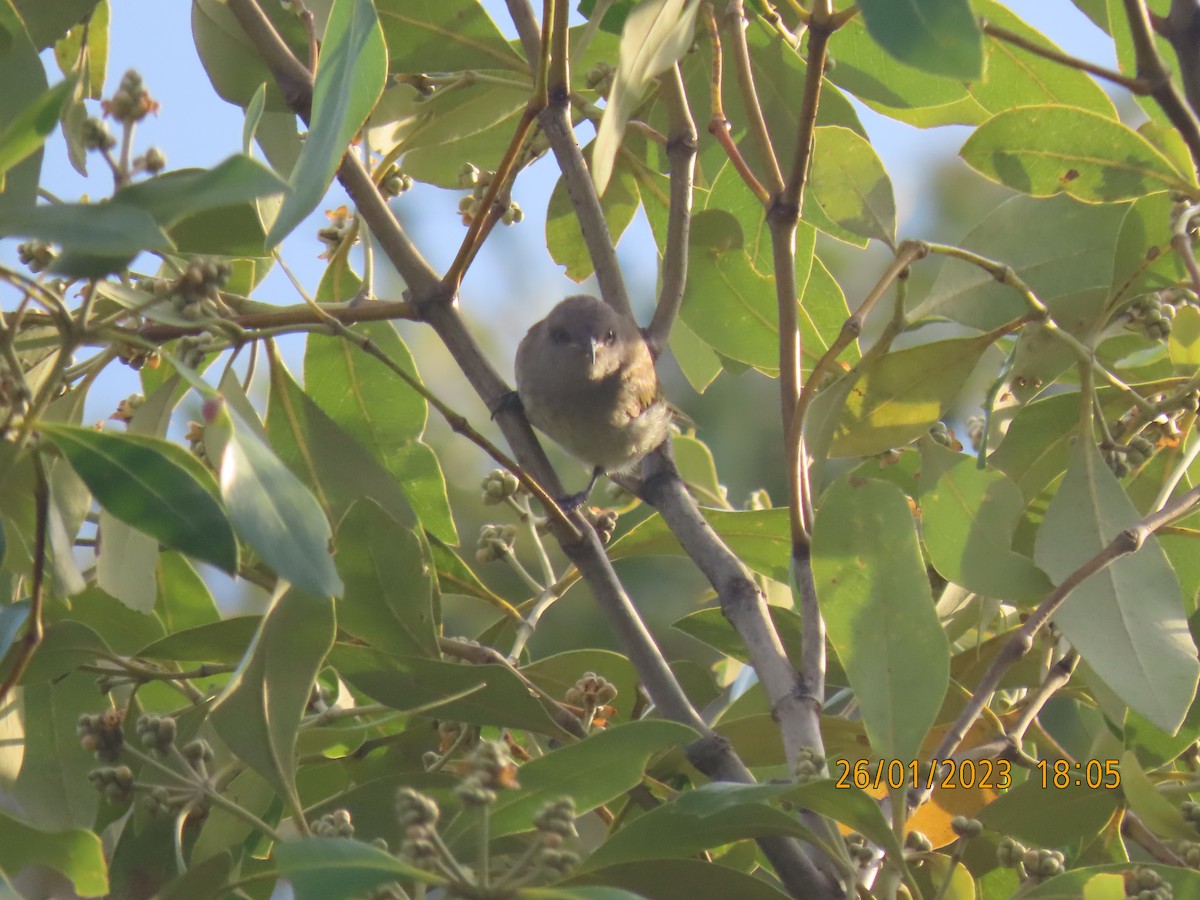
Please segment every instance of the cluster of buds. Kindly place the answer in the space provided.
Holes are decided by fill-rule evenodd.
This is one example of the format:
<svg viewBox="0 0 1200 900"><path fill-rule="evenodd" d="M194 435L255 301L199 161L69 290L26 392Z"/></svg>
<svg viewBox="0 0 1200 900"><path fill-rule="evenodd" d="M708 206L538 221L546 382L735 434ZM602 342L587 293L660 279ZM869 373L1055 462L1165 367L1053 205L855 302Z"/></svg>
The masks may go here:
<svg viewBox="0 0 1200 900"><path fill-rule="evenodd" d="M439 807L433 799L410 788L401 788L397 793L395 801L395 812L403 836L400 848L401 857L418 866L429 865L436 861L439 855L436 827L440 814Z"/></svg>
<svg viewBox="0 0 1200 900"><path fill-rule="evenodd" d="M0 361L0 430L3 429L5 420L9 423L18 416L23 416L28 410L33 395L23 379L14 378L10 370L4 362Z"/></svg>
<svg viewBox="0 0 1200 900"><path fill-rule="evenodd" d="M979 836L983 830L983 824L978 819L970 818L964 816L958 815L951 820L951 827L955 834L961 839L965 841Z"/></svg>
<svg viewBox="0 0 1200 900"><path fill-rule="evenodd" d="M180 338L176 346L176 355L183 364L193 369L199 368L208 353L212 352L215 341L214 335L207 333L196 335L186 335Z"/></svg>
<svg viewBox="0 0 1200 900"><path fill-rule="evenodd" d="M145 396L139 393L135 393L128 396L120 401L115 412L110 417L111 420L129 424L137 410L145 401Z"/></svg>
<svg viewBox="0 0 1200 900"><path fill-rule="evenodd" d="M975 415L968 418L966 425L967 435L970 442L973 447L979 447L983 440L986 421L984 415Z"/></svg>
<svg viewBox="0 0 1200 900"><path fill-rule="evenodd" d="M379 182L379 186L382 193L389 198L395 198L413 188L414 182L411 176L403 173L395 166L390 166L383 174Z"/></svg>
<svg viewBox="0 0 1200 900"><path fill-rule="evenodd" d="M618 691L607 679L593 672L585 672L583 676L570 688L565 692L565 700L570 704L595 708L609 703L618 696Z"/></svg>
<svg viewBox="0 0 1200 900"><path fill-rule="evenodd" d="M512 552L517 534L517 526L512 524L501 525L497 524L485 524L481 529L475 556L476 560L481 563L493 562L503 558Z"/></svg>
<svg viewBox="0 0 1200 900"><path fill-rule="evenodd" d="M104 114L123 124L132 124L140 121L152 112L157 112L158 104L149 94L139 73L135 70L130 69L123 76L113 96L102 104Z"/></svg>
<svg viewBox="0 0 1200 900"><path fill-rule="evenodd" d="M799 747L797 753L796 760L793 766L793 775L796 782L802 784L821 779L827 777L827 759L811 746Z"/></svg>
<svg viewBox="0 0 1200 900"><path fill-rule="evenodd" d="M846 837L846 845L847 853L854 862L861 867L866 867L874 862L877 854L868 844L864 836L857 832L853 832Z"/></svg>
<svg viewBox="0 0 1200 900"><path fill-rule="evenodd" d="M574 801L568 796L548 803L539 810L533 820L542 848L538 861L540 866L555 877L562 877L579 864L579 856L571 851L563 848L565 841L579 837L575 825L575 810Z"/></svg>
<svg viewBox="0 0 1200 900"><path fill-rule="evenodd" d="M182 755L194 772L201 778L207 778L208 772L215 757L212 747L205 739L195 739L184 745L180 751Z"/></svg>
<svg viewBox="0 0 1200 900"><path fill-rule="evenodd" d="M763 488L759 488L750 493L745 505L745 509L756 511L767 510L773 508L773 503L767 490Z"/></svg>
<svg viewBox="0 0 1200 900"><path fill-rule="evenodd" d="M136 724L136 729L140 742L145 749L155 752L162 757L168 755L174 745L177 732L177 724L171 716L146 715L139 717Z"/></svg>
<svg viewBox="0 0 1200 900"><path fill-rule="evenodd" d="M591 523L602 543L606 545L611 541L615 533L618 520L617 511L610 509L602 510L585 510L585 515Z"/></svg>
<svg viewBox="0 0 1200 900"><path fill-rule="evenodd" d="M961 451L963 446L956 436L953 430L948 427L943 421L937 421L930 428L928 432L931 439L938 444L956 451Z"/></svg>
<svg viewBox="0 0 1200 900"><path fill-rule="evenodd" d="M1043 848L1037 849L1030 848L1022 854L1021 860L1027 876L1032 879L1042 880L1061 874L1065 871L1065 857L1062 852Z"/></svg>
<svg viewBox="0 0 1200 900"><path fill-rule="evenodd" d="M1181 814L1184 820L1200 831L1200 803L1190 800L1182 802L1181 809Z"/></svg>
<svg viewBox="0 0 1200 900"><path fill-rule="evenodd" d="M932 852L933 848L932 841L923 833L913 829L906 834L904 844L904 849L913 854L923 854Z"/></svg>
<svg viewBox="0 0 1200 900"><path fill-rule="evenodd" d="M519 788L516 776L517 768L504 741L484 740L477 745L468 759L468 771L455 790L456 795L465 807L479 807L489 805L495 801L497 790Z"/></svg>
<svg viewBox="0 0 1200 900"><path fill-rule="evenodd" d="M607 98L611 90L616 70L614 66L606 62L597 62L585 75L585 85L602 97Z"/></svg>
<svg viewBox="0 0 1200 900"><path fill-rule="evenodd" d="M1170 900L1173 896L1173 887L1154 870L1146 867L1131 870L1124 873L1124 890L1126 897L1133 898L1137 900Z"/></svg>
<svg viewBox="0 0 1200 900"><path fill-rule="evenodd" d="M1149 340L1158 341L1166 339L1170 334L1178 306L1185 302L1185 298L1177 291L1170 289L1137 298L1125 311L1124 316L1127 328L1142 332Z"/></svg>
<svg viewBox="0 0 1200 900"><path fill-rule="evenodd" d="M156 147L151 147L142 155L134 158L132 162L134 171L144 171L152 176L160 172L166 167L166 157L162 150Z"/></svg>
<svg viewBox="0 0 1200 900"><path fill-rule="evenodd" d="M81 129L81 141L85 149L95 151L106 152L114 148L117 142L105 123L100 118L90 117L83 122Z"/></svg>
<svg viewBox="0 0 1200 900"><path fill-rule="evenodd" d="M356 241L356 216L349 211L348 207L344 205L324 212L330 223L318 230L317 237L325 246L325 250L319 255L319 259L330 259L346 241L353 237Z"/></svg>
<svg viewBox="0 0 1200 900"><path fill-rule="evenodd" d="M18 244L17 250L18 261L29 269L32 273L37 274L46 270L57 256L51 244L47 242L38 240L31 240Z"/></svg>
<svg viewBox="0 0 1200 900"><path fill-rule="evenodd" d="M158 350L153 350L126 343L119 342L114 344L113 349L117 352L117 357L121 363L137 371L148 365L152 369L157 369L161 361L161 355Z"/></svg>
<svg viewBox="0 0 1200 900"><path fill-rule="evenodd" d="M514 474L504 469L494 469L481 481L482 497L483 505L496 505L517 494L520 489L520 482Z"/></svg>
<svg viewBox="0 0 1200 900"><path fill-rule="evenodd" d="M132 798L134 790L134 777L131 769L126 765L114 767L102 767L91 771L88 776L91 783L105 798L110 803L116 805L126 803Z"/></svg>
<svg viewBox="0 0 1200 900"><path fill-rule="evenodd" d="M124 742L123 725L124 711L113 708L99 714L83 714L77 721L76 732L84 749L93 753L99 761L112 764L118 761Z"/></svg>
<svg viewBox="0 0 1200 900"><path fill-rule="evenodd" d="M204 441L204 427L201 423L189 420L185 436L190 452L207 465L211 466L211 461L208 457Z"/></svg>
<svg viewBox="0 0 1200 900"><path fill-rule="evenodd" d="M461 187L473 189L471 193L461 198L458 209L463 226L468 226L481 213L481 205L495 176L495 172L482 170L467 162L459 172L459 183ZM524 214L518 204L510 198L501 215L501 221L506 225L517 224L523 220Z"/></svg>
<svg viewBox="0 0 1200 900"><path fill-rule="evenodd" d="M1149 460L1157 449L1155 442L1143 433L1133 436L1127 444L1106 444L1101 446L1101 455L1112 472L1119 478L1125 477Z"/></svg>
<svg viewBox="0 0 1200 900"><path fill-rule="evenodd" d="M1180 840L1175 844L1175 852L1185 863L1189 867L1195 869L1200 869L1200 843L1192 841Z"/></svg>
<svg viewBox="0 0 1200 900"><path fill-rule="evenodd" d="M345 809L337 809L320 817L311 823L310 828L313 834L319 837L353 838L355 831L349 811Z"/></svg>

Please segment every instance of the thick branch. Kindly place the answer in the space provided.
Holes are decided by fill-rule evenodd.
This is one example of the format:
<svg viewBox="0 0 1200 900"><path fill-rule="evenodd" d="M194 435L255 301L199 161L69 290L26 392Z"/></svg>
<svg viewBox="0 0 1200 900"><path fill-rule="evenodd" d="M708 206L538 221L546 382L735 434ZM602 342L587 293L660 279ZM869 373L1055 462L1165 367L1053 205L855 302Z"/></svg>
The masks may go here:
<svg viewBox="0 0 1200 900"><path fill-rule="evenodd" d="M1144 0L1123 0L1132 35L1135 52L1137 77L1146 81L1150 87L1150 93L1181 136L1188 148L1195 168L1200 172L1200 121L1178 92L1163 61L1157 52L1146 6ZM1189 51L1195 53L1194 47Z"/></svg>
<svg viewBox="0 0 1200 900"><path fill-rule="evenodd" d="M1156 19L1154 23L1157 29L1172 46L1176 53L1180 76L1186 97L1194 115L1200 116L1200 7L1195 0L1172 0L1166 19Z"/></svg>

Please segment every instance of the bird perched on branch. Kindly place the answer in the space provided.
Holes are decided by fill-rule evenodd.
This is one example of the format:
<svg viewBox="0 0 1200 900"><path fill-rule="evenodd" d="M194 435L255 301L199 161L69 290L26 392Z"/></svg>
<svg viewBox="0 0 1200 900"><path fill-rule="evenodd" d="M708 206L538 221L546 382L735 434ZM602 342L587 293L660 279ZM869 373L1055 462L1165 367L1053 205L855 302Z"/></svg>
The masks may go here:
<svg viewBox="0 0 1200 900"><path fill-rule="evenodd" d="M518 346L515 364L517 394L531 423L577 458L593 466L592 478L584 491L564 499L569 509L583 504L600 474L628 472L666 438L673 411L663 396L650 349L635 323L595 297L581 295L564 298L546 318L533 325Z"/></svg>

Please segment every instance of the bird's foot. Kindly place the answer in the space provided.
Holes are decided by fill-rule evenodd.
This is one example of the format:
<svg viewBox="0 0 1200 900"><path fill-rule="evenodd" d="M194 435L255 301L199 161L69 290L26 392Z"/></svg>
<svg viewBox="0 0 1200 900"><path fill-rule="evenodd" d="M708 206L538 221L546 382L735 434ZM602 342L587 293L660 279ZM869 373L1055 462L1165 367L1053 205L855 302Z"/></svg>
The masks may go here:
<svg viewBox="0 0 1200 900"><path fill-rule="evenodd" d="M513 411L524 411L523 404L519 395L516 391L508 391L500 396L489 408L489 411L492 419L502 412Z"/></svg>

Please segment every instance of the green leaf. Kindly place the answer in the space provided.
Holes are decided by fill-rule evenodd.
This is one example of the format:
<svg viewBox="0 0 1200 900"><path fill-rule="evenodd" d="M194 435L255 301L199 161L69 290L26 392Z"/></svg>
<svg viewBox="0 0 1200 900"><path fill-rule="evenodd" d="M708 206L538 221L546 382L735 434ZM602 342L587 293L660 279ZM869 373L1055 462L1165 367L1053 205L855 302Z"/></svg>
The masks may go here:
<svg viewBox="0 0 1200 900"><path fill-rule="evenodd" d="M922 536L932 563L946 579L984 596L1015 601L1030 600L1047 594L1052 588L1050 581L1028 558L1012 550L1013 535L1026 504L1017 486L1000 472L979 469L973 458L961 456L951 469L942 473L932 485L922 480Z"/></svg>
<svg viewBox="0 0 1200 900"><path fill-rule="evenodd" d="M1022 900L1056 900L1060 898L1085 896L1087 900L1107 900L1114 897L1119 898L1124 891L1124 876L1129 872L1130 862L1124 861L1115 863L1075 868L1021 892ZM1171 895L1179 900L1194 900L1200 893L1200 877L1190 869L1140 861L1137 869L1147 869L1160 877L1165 887L1171 890Z"/></svg>
<svg viewBox="0 0 1200 900"><path fill-rule="evenodd" d="M184 629L217 621L220 617L215 602L204 581L184 556L173 552L159 553L156 580L158 591L155 613L170 634Z"/></svg>
<svg viewBox="0 0 1200 900"><path fill-rule="evenodd" d="M0 131L0 189L4 188L5 176L8 171L42 147L47 137L54 128L74 87L74 79L68 78L41 94Z"/></svg>
<svg viewBox="0 0 1200 900"><path fill-rule="evenodd" d="M530 67L504 37L488 13L485 5L473 0L375 0L386 41L391 75L501 68L527 76Z"/></svg>
<svg viewBox="0 0 1200 900"><path fill-rule="evenodd" d="M212 725L234 754L266 779L284 796L295 797L295 750L296 736L317 674L333 642L336 628L332 601L324 597L314 597L294 588L275 598L241 664L214 705L211 716Z"/></svg>
<svg viewBox="0 0 1200 900"><path fill-rule="evenodd" d="M1127 210L1118 206L1091 207L1061 195L1047 200L1018 195L1004 202L963 238L960 246L1011 266L1043 302L1091 289L1108 291L1118 233ZM932 314L943 315L965 325L983 330L997 327L1025 313L1027 309L1017 292L1003 285L984 269L954 260L947 260L936 278L927 298L913 314L917 318Z"/></svg>
<svg viewBox="0 0 1200 900"><path fill-rule="evenodd" d="M267 235L267 246L275 246L316 208L323 198L350 142L361 128L383 89L387 74L387 51L372 0L334 0L322 45L321 61L313 91L312 115L308 134L290 179L291 191L286 197Z"/></svg>
<svg viewBox="0 0 1200 900"><path fill-rule="evenodd" d="M630 723L593 734L583 741L562 747L525 764L519 769L520 791L501 793L491 808L489 826L493 838L534 829L532 819L541 807L552 800L568 795L574 800L577 813L581 814L611 801L640 783L649 759L659 752L691 742L698 736L691 728L674 722L646 720ZM475 823L460 819L445 830L447 841L459 840L475 827Z"/></svg>
<svg viewBox="0 0 1200 900"><path fill-rule="evenodd" d="M63 271L63 274L106 274L121 267L143 250L168 251L173 250L173 243L147 212L142 209L111 201L92 204L68 204L43 205L15 212L0 213L0 237L22 236L58 244L85 262L90 259L99 259L113 268L100 271L83 267L76 271Z"/></svg>
<svg viewBox="0 0 1200 900"><path fill-rule="evenodd" d="M881 161L868 141L848 128L825 126L815 129L812 167L804 214L805 220L833 236L855 242L854 236L879 240L890 247L895 245L896 209L891 183ZM812 217L818 210L827 225Z"/></svg>
<svg viewBox="0 0 1200 900"><path fill-rule="evenodd" d="M1178 255L1171 250L1173 205L1169 192L1160 192L1138 199L1129 206L1122 221L1114 256L1111 291L1114 304L1142 294L1178 284L1187 274Z"/></svg>
<svg viewBox="0 0 1200 900"><path fill-rule="evenodd" d="M367 452L365 448L325 414L307 393L298 386L279 358L271 361L271 391L267 420L271 443L279 458L304 483L309 486L332 520L339 520L354 503L364 496L370 496L393 520L414 528L417 523L411 507L395 478Z"/></svg>
<svg viewBox="0 0 1200 900"><path fill-rule="evenodd" d="M827 623L829 638L856 694L873 753L881 758L914 759L943 702L949 679L949 646L935 611L911 511L902 492L885 482L857 479L839 481L823 496L814 528L812 564L818 599Z"/></svg>
<svg viewBox="0 0 1200 900"><path fill-rule="evenodd" d="M97 4L97 0L62 0L49 4L35 0L13 0L13 5L19 14L31 38L39 50L47 48L58 39L72 26L86 18Z"/></svg>
<svg viewBox="0 0 1200 900"><path fill-rule="evenodd" d="M100 897L108 895L109 885L103 849L99 836L89 830L46 831L36 828L0 811L0 872L15 876L28 865L41 865L61 874L71 881L76 894L82 897Z"/></svg>
<svg viewBox="0 0 1200 900"><path fill-rule="evenodd" d="M52 830L92 827L100 805L100 795L88 785L87 774L98 765L95 756L82 747L76 729L80 715L96 713L108 707L108 703L98 696L94 674L73 673L44 684L25 684L22 689L23 708L37 714L24 716L25 737L23 763L11 792L27 822L37 827Z"/></svg>
<svg viewBox="0 0 1200 900"><path fill-rule="evenodd" d="M785 585L789 580L790 541L786 509L734 511L702 508L701 512L708 523L749 568ZM635 556L680 555L683 549L659 516L655 515L632 528L608 548L610 558L614 560Z"/></svg>
<svg viewBox="0 0 1200 900"><path fill-rule="evenodd" d="M143 531L165 545L233 573L237 570L237 547L230 524L216 497L211 476L193 456L174 444L148 436L97 431L81 427L43 423L38 427L62 452L104 509L120 520Z"/></svg>
<svg viewBox="0 0 1200 900"><path fill-rule="evenodd" d="M330 898L369 894L375 887L401 879L436 885L444 882L442 878L402 862L386 851L363 842L346 838L310 837L280 843L274 848L272 856L279 868L280 875L291 884L297 900L326 900Z"/></svg>
<svg viewBox="0 0 1200 900"><path fill-rule="evenodd" d="M0 2L0 31L5 39L0 44L0 83L9 87L0 93L0 129L5 128L34 102L37 97L49 88L43 63L27 29L25 15L31 12L35 19L48 12L53 16L61 10L39 1L22 0L21 5L33 5L33 10L15 9L11 1ZM6 180L6 189L0 192L0 223L7 221L12 214L18 213L14 221L20 222L20 213L32 210L36 201L42 166L43 151L39 148L15 168ZM62 32L48 34L47 40L51 42Z"/></svg>
<svg viewBox="0 0 1200 900"><path fill-rule="evenodd" d="M258 434L256 427L231 406L209 398L211 416L204 430L204 440L211 459L217 461L222 496L235 530L280 577L313 594L340 596L343 586L334 566L330 552L331 531L324 512L313 496L284 465Z"/></svg>
<svg viewBox="0 0 1200 900"><path fill-rule="evenodd" d="M258 198L285 192L289 186L273 172L246 155L232 155L212 169L185 169L168 172L123 188L116 193L115 201L146 210L163 228L170 228L187 218L206 211L251 203Z"/></svg>
<svg viewBox="0 0 1200 900"><path fill-rule="evenodd" d="M509 668L499 665L468 666L418 657L402 657L367 648L338 644L330 655L330 662L347 682L376 701L402 711L430 707L441 703L439 717L476 724L529 729L539 733L561 736L562 732L520 678Z"/></svg>
<svg viewBox="0 0 1200 900"><path fill-rule="evenodd" d="M1065 787L1055 787L1052 781L1054 769L1047 768L1047 785L1043 788L1041 770L1033 770L1025 781L1004 792L981 811L978 817L989 829L1038 846L1064 846L1096 836L1111 818L1122 798L1120 792L1104 788L1096 789L1088 787L1086 783L1076 783L1074 774ZM1047 810L1053 810L1053 816L1047 816Z"/></svg>
<svg viewBox="0 0 1200 900"><path fill-rule="evenodd" d="M856 17L849 21L831 37L829 49L837 64L828 73L829 79L861 101L889 115L895 115L897 110L949 106L967 98L968 87L961 79L951 78L929 71L914 61L899 59L869 33L869 24Z"/></svg>
<svg viewBox="0 0 1200 900"><path fill-rule="evenodd" d="M147 659L178 661L197 661L202 660L218 663L231 663L242 659L248 646L260 630L262 616L253 615L233 617L176 631L140 650L136 655Z"/></svg>
<svg viewBox="0 0 1200 900"><path fill-rule="evenodd" d="M87 624L70 618L66 618L48 627L22 678L22 683L26 685L58 680L81 665L93 663L96 659L111 655L112 650L94 629Z"/></svg>
<svg viewBox="0 0 1200 900"><path fill-rule="evenodd" d="M1178 581L1160 545L1150 536L1136 553L1122 558L1076 587L1054 618L1057 626L1098 675L1131 707L1171 734L1181 725L1195 693L1200 667L1184 613ZM1141 517L1089 438L1078 440L1065 476L1043 520L1035 546L1035 561L1057 584L1098 553L1127 528L1137 523Z"/></svg>
<svg viewBox="0 0 1200 900"><path fill-rule="evenodd" d="M436 657L438 653L431 594L432 584L421 541L413 531L397 523L372 501L364 499L353 505L338 526L336 562L345 582L345 592L338 609L338 627L370 645L396 653Z"/></svg>
<svg viewBox="0 0 1200 900"><path fill-rule="evenodd" d="M897 59L929 72L965 80L979 78L983 72L982 35L968 0L860 0L859 7L870 35Z"/></svg>
<svg viewBox="0 0 1200 900"><path fill-rule="evenodd" d="M650 82L677 62L691 46L699 4L698 0L644 0L626 18L620 44L617 68L595 139L592 160L592 173L598 194L603 194L610 178L616 156L622 142L626 123L637 107Z"/></svg>
<svg viewBox="0 0 1200 900"><path fill-rule="evenodd" d="M694 900L698 897L733 898L740 900L785 900L787 895L771 884L754 876L707 860L691 859L656 859L619 864L576 876L566 888L571 889L574 884L604 884L632 891L636 896L658 900Z"/></svg>
<svg viewBox="0 0 1200 900"><path fill-rule="evenodd" d="M1172 363L1185 372L1193 371L1200 366L1200 311L1190 305L1186 305L1179 309L1173 322L1168 342L1168 350Z"/></svg>
<svg viewBox="0 0 1200 900"><path fill-rule="evenodd" d="M1142 769L1132 751L1127 751L1122 756L1119 763L1121 793L1132 811L1155 833L1164 837L1179 840L1190 840L1195 831L1189 820L1185 819L1180 808L1160 793L1157 786Z"/></svg>
<svg viewBox="0 0 1200 900"><path fill-rule="evenodd" d="M546 236L547 248L556 263L565 267L566 276L576 282L582 282L595 270L583 239L574 204L569 195L563 178L559 177L552 192L546 212ZM640 198L636 179L629 166L617 159L608 185L600 201L606 224L613 241L618 241L638 210Z"/></svg>
<svg viewBox="0 0 1200 900"><path fill-rule="evenodd" d="M1170 161L1135 131L1103 115L1067 106L1048 105L1019 108L999 113L975 130L963 145L960 156L984 176L1028 195L1042 197L1065 193L1089 203L1113 203L1136 199L1149 193L1166 189L1180 191L1191 197L1199 196L1195 187L1176 171Z"/></svg>
<svg viewBox="0 0 1200 900"><path fill-rule="evenodd" d="M946 412L993 339L985 336L949 339L887 353L867 364L859 378L853 382L840 415L835 412L833 402L821 394L813 405L812 422L819 423L827 414L839 415L829 451L832 456L868 456L908 444L922 435ZM837 393L829 391L829 398L835 398Z"/></svg>
<svg viewBox="0 0 1200 900"><path fill-rule="evenodd" d="M629 822L613 834L585 861L579 872L587 872L613 865L639 860L688 857L734 841L773 835L790 835L804 839L809 833L793 815L770 806L769 802L788 792L791 785L749 785L713 782L681 794L672 802L664 804Z"/></svg>
<svg viewBox="0 0 1200 900"><path fill-rule="evenodd" d="M456 544L458 539L448 499L444 474L432 449L421 440L428 418L428 402L377 359L359 350L345 340L312 335L307 341L304 359L304 379L308 395L315 404L380 462L401 489L426 529L447 543ZM355 332L367 338L403 370L420 383L420 376L410 351L391 322L355 325ZM378 490L371 493L380 502Z"/></svg>

